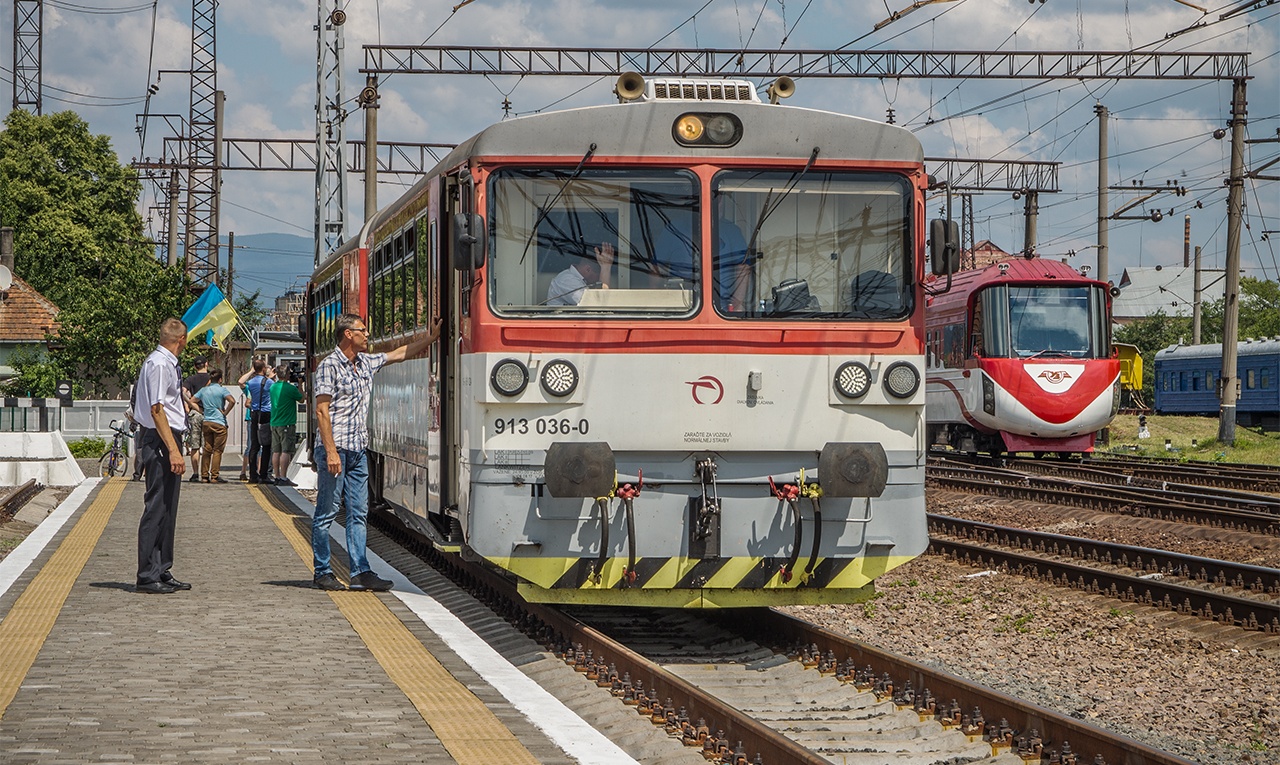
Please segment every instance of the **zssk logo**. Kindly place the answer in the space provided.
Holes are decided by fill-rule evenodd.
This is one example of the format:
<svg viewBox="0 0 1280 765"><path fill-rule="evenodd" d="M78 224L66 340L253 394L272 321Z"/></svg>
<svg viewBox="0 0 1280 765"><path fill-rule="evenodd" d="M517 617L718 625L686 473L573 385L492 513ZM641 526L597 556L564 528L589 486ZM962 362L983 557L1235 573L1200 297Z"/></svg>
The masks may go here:
<svg viewBox="0 0 1280 765"><path fill-rule="evenodd" d="M692 397L696 404L717 404L722 400L724 393L724 386L715 376L705 375L695 380L686 382L691 388ZM715 400L703 400L713 398Z"/></svg>
<svg viewBox="0 0 1280 765"><path fill-rule="evenodd" d="M1071 373L1066 370L1044 370L1037 377L1044 379L1047 383L1055 385L1061 383L1065 380L1073 379Z"/></svg>

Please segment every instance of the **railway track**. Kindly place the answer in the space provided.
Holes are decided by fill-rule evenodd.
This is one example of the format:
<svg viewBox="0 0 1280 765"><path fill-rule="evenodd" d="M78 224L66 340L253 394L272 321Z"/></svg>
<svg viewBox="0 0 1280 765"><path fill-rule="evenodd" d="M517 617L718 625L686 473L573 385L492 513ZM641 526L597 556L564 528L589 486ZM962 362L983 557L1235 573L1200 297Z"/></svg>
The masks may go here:
<svg viewBox="0 0 1280 765"><path fill-rule="evenodd" d="M42 491L45 487L33 478L24 483L0 494L0 518L11 518L28 502Z"/></svg>
<svg viewBox="0 0 1280 765"><path fill-rule="evenodd" d="M950 458L930 457L926 473L926 484L974 493L1017 498L1113 512L1136 516L1206 525L1280 536L1280 498L1255 493L1210 491L1205 488L1176 485L1152 486L1136 486L1122 481L1110 482L1034 474L1006 467L980 466Z"/></svg>
<svg viewBox="0 0 1280 765"><path fill-rule="evenodd" d="M929 515L931 551L974 565L1005 569L1018 574L1135 603L1141 603L1247 629L1280 635L1280 570L1170 552L994 525L934 514Z"/></svg>
<svg viewBox="0 0 1280 765"><path fill-rule="evenodd" d="M1280 467L1256 464L1251 464L1186 461L1166 458L1141 457L1103 453L1096 453L1079 462L1082 466L1099 468L1115 473L1120 473L1143 479L1273 493L1280 492ZM1037 460L1018 460L1020 464Z"/></svg>
<svg viewBox="0 0 1280 765"><path fill-rule="evenodd" d="M618 701L709 762L764 765L881 762L891 759L923 763L969 761L1015 762L1046 761L1143 765L1186 764L1187 760L886 652L772 610L756 609L722 614L684 611L587 609L574 613L521 601L507 579L477 565L439 554L387 514L374 514L374 526L422 560L464 586L496 612L551 649Z"/></svg>

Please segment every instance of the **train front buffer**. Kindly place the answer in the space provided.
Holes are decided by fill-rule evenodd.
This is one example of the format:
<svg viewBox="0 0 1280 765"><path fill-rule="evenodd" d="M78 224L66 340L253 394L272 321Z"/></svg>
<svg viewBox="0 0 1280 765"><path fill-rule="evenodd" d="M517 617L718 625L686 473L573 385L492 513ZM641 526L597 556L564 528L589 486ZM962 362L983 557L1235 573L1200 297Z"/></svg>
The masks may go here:
<svg viewBox="0 0 1280 765"><path fill-rule="evenodd" d="M478 354L470 358L473 441L462 469L469 491L464 520L467 550L516 575L523 595L531 601L676 607L725 607L858 601L870 597L875 577L921 554L928 544L924 508L923 360L919 357L596 354Z"/></svg>

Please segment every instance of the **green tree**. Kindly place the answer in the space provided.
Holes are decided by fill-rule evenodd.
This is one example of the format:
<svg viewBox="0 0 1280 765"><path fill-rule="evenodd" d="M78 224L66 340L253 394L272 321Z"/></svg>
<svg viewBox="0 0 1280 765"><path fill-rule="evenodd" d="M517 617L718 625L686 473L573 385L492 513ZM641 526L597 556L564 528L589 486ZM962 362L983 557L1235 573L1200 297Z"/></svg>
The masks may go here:
<svg viewBox="0 0 1280 765"><path fill-rule="evenodd" d="M151 243L144 240L142 222L136 208L140 187L133 170L121 165L106 136L92 136L87 123L71 111L39 116L15 109L6 118L0 136L0 221L15 228L15 266L18 274L60 308L61 331L53 340L51 364L81 385L85 396L104 396L126 387L134 378L143 358L155 347L157 328L165 316L181 314L192 298L181 269L168 269L155 260Z"/></svg>
<svg viewBox="0 0 1280 765"><path fill-rule="evenodd" d="M0 393L10 396L23 397L50 398L54 396L57 381L66 376L54 361L41 351L25 347L21 347L14 350L9 359L9 364L17 373L0 385Z"/></svg>
<svg viewBox="0 0 1280 765"><path fill-rule="evenodd" d="M1280 337L1280 283L1248 277L1241 279L1241 299L1239 315L1240 336L1260 338L1269 337Z"/></svg>

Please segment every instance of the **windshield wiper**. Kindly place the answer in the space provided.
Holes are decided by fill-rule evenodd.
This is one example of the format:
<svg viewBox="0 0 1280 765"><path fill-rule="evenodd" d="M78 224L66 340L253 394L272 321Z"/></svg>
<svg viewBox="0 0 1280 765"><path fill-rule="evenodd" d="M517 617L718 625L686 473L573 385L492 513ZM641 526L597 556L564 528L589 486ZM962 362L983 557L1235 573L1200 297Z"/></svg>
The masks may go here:
<svg viewBox="0 0 1280 765"><path fill-rule="evenodd" d="M597 148L597 144L593 142L583 156L572 174L566 178L555 195L544 205L534 223L523 250L519 263L523 264L525 258L533 241L537 235L538 227L549 213L555 203L567 189L568 185L574 181L582 172L586 163L593 155Z"/></svg>
<svg viewBox="0 0 1280 765"><path fill-rule="evenodd" d="M798 183L811 168L820 152L820 147L814 146L808 161L802 171L793 175L788 186L781 194L777 202L769 206L770 196L767 195L759 218L748 241L746 252L750 253L754 251L759 233L765 221L781 204Z"/></svg>

